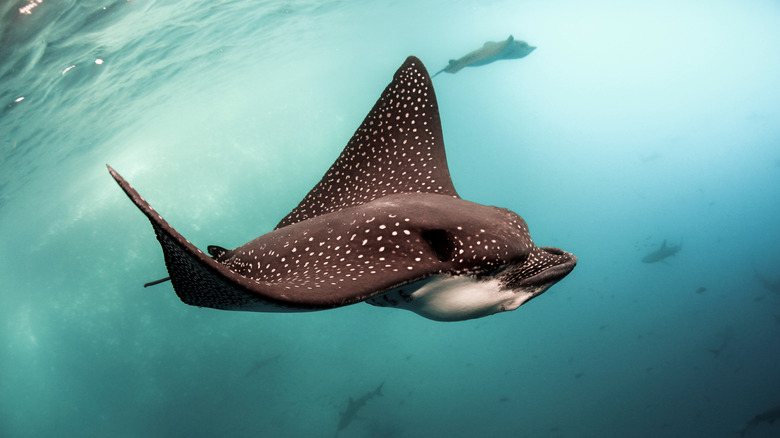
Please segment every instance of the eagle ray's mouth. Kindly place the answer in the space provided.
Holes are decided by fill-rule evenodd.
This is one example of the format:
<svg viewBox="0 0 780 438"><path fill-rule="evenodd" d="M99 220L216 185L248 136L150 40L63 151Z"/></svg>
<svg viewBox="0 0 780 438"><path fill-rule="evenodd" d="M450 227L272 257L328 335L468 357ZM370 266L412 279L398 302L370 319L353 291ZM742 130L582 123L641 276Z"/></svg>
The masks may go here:
<svg viewBox="0 0 780 438"><path fill-rule="evenodd" d="M539 295L570 273L576 265L578 259L573 254L554 247L536 247L522 265L512 266L499 275L505 288L514 290L518 289L533 293L534 297Z"/></svg>

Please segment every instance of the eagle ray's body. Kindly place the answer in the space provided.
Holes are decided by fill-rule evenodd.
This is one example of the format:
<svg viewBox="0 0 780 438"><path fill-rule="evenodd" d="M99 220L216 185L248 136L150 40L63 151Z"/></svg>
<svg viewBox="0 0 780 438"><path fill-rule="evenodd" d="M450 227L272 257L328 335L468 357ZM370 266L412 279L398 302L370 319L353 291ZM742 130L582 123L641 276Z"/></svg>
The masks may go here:
<svg viewBox="0 0 780 438"><path fill-rule="evenodd" d="M434 77L443 72L454 74L466 67L471 67L482 66L499 60L510 59L517 59L525 57L535 50L536 46L531 46L524 41L517 41L511 34L506 40L494 42L490 41L486 42L482 47L469 53L458 59L450 59L448 65L432 76Z"/></svg>
<svg viewBox="0 0 780 438"><path fill-rule="evenodd" d="M207 256L176 232L122 177L109 167L109 171L131 199L149 218L160 242L174 289L184 303L217 309L283 312L321 310L366 301L375 305L405 308L435 320L458 320L479 317L514 308L543 292L573 269L577 257L558 249L535 247L522 218L509 210L462 201L452 185L445 156L437 105L428 74L418 59L409 57L334 164L297 207L280 222L274 230L232 250L210 245Z"/></svg>

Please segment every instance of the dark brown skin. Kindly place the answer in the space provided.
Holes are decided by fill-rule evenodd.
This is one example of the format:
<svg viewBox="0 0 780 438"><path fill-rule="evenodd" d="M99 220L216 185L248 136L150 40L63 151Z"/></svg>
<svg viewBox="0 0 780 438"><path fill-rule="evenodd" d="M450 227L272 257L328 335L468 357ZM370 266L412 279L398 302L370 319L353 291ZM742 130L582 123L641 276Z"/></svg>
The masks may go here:
<svg viewBox="0 0 780 438"><path fill-rule="evenodd" d="M398 71L340 156L300 204L277 225L276 229L232 250L211 245L206 255L176 231L113 169L108 170L123 190L150 221L160 242L172 285L178 296L187 304L218 309L271 312L290 312L328 309L363 301L394 288L436 276L479 276L505 272L506 285L540 293L572 270L577 257L555 248L536 248L521 217L509 210L462 201L455 190L448 171L437 105L429 75L420 61L410 56ZM478 298L477 308L486 301Z"/></svg>

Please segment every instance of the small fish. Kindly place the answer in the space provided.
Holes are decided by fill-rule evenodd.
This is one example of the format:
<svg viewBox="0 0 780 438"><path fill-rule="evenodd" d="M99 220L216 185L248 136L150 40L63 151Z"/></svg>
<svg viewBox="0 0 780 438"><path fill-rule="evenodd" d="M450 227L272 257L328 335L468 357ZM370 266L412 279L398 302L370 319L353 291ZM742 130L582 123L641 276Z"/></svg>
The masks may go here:
<svg viewBox="0 0 780 438"><path fill-rule="evenodd" d="M272 357L255 362L253 366L249 369L245 375L246 378L252 375L257 374L260 370L268 365L277 361L282 356L277 355Z"/></svg>
<svg viewBox="0 0 780 438"><path fill-rule="evenodd" d="M665 239L659 249L648 254L642 258L642 262L647 263L653 263L657 262L662 261L667 258L676 254L681 249L681 245L667 245L666 241Z"/></svg>
<svg viewBox="0 0 780 438"><path fill-rule="evenodd" d="M780 294L780 277L773 279L765 276L759 273L757 269L754 266L754 273L756 278L763 287L768 290L776 294Z"/></svg>
<svg viewBox="0 0 780 438"><path fill-rule="evenodd" d="M719 335L720 339L721 337L721 342L718 347L706 349L714 355L714 358L718 358L721 353L730 343L732 335L732 329L730 326Z"/></svg>
<svg viewBox="0 0 780 438"><path fill-rule="evenodd" d="M381 388L383 387L384 381L373 391L369 392L354 400L350 397L348 401L347 407L343 413L337 427L337 433L347 427L356 417L357 412L365 405L367 401L377 396L382 396Z"/></svg>
<svg viewBox="0 0 780 438"><path fill-rule="evenodd" d="M740 437L744 437L747 432L755 428L762 423L774 424L775 421L780 420L780 406L778 406L761 413L757 415L747 422L744 428L736 432L740 433Z"/></svg>

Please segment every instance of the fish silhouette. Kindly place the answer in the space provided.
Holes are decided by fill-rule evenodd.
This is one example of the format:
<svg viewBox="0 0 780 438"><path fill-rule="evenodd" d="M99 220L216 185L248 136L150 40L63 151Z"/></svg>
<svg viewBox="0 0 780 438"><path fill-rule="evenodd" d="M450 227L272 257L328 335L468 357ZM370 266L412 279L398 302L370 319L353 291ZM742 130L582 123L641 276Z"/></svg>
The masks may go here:
<svg viewBox="0 0 780 438"><path fill-rule="evenodd" d="M473 51L458 59L452 59L446 67L434 74L434 77L443 72L455 74L465 67L472 67L485 65L499 60L508 59L517 59L525 57L535 50L537 46L531 46L524 41L516 41L511 34L507 40L496 42L488 41L479 49Z"/></svg>

